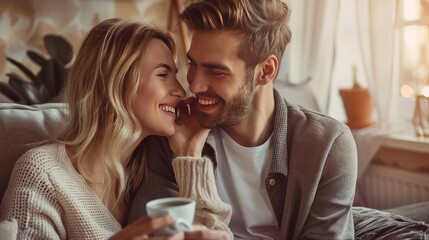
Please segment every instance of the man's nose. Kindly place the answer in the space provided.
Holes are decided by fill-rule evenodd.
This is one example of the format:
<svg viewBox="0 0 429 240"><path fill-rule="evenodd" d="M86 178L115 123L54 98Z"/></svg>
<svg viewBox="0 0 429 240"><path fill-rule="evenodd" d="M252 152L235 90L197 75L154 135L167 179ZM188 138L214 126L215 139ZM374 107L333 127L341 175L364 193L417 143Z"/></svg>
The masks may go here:
<svg viewBox="0 0 429 240"><path fill-rule="evenodd" d="M192 93L196 94L198 93L207 91L208 88L207 83L206 77L204 76L203 72L195 67L194 68L190 68L188 72L187 79L189 84L189 88Z"/></svg>

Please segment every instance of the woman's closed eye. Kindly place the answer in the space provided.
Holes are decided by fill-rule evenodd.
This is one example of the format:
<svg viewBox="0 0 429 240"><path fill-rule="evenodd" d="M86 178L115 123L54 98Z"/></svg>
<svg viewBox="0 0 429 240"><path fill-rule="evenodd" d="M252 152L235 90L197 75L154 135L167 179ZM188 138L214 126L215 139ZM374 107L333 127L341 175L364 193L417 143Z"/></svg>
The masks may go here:
<svg viewBox="0 0 429 240"><path fill-rule="evenodd" d="M178 71L174 65L174 67L167 64L160 63L162 64L158 64L155 68L156 73L155 71L156 76L160 77L164 79L167 79L172 76L171 75L175 76L175 75Z"/></svg>
<svg viewBox="0 0 429 240"><path fill-rule="evenodd" d="M169 77L169 73L160 73L162 74L158 74L157 76L167 79Z"/></svg>

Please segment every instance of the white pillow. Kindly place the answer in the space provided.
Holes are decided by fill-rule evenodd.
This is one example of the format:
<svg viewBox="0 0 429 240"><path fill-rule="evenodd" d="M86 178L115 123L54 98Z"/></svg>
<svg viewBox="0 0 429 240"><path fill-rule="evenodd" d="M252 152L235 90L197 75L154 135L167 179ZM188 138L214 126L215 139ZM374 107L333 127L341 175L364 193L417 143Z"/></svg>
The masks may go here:
<svg viewBox="0 0 429 240"><path fill-rule="evenodd" d="M18 226L17 221L14 219L8 219L1 222L0 223L0 239L5 240L16 240L17 236Z"/></svg>

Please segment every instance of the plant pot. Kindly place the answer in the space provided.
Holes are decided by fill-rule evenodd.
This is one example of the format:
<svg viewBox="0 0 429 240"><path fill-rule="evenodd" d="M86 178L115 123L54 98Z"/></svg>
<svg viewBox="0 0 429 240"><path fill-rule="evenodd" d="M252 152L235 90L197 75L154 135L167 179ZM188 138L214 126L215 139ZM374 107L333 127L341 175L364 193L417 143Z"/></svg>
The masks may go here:
<svg viewBox="0 0 429 240"><path fill-rule="evenodd" d="M367 127L375 123L372 119L373 106L371 98L368 89L340 89L339 92L342 99L347 117L347 124L350 128L354 129L358 129Z"/></svg>

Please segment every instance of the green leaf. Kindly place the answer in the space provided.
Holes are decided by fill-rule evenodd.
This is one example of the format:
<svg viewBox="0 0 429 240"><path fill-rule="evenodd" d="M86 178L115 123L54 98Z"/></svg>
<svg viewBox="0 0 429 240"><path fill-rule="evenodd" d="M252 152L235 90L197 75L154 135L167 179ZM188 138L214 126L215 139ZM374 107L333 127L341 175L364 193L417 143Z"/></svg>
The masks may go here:
<svg viewBox="0 0 429 240"><path fill-rule="evenodd" d="M17 79L19 79L19 81L24 81L21 77L16 74L12 73L8 73L10 74L6 74L9 78L9 86L11 86L11 88L15 90L18 94L24 98L25 93L19 85L20 84L16 84Z"/></svg>
<svg viewBox="0 0 429 240"><path fill-rule="evenodd" d="M43 67L38 74L38 78L39 78L43 81L43 85L45 86L49 96L49 98L55 96L56 88L56 78L55 73L54 64L52 59L49 59Z"/></svg>
<svg viewBox="0 0 429 240"><path fill-rule="evenodd" d="M14 74L8 74L9 78L9 85L20 94L22 95L26 102L26 104L40 104L46 102L49 98L49 96L45 95L40 91L40 87L33 83L22 80L18 75Z"/></svg>
<svg viewBox="0 0 429 240"><path fill-rule="evenodd" d="M10 62L16 66L27 76L34 82L38 84L40 84L36 78L36 76L26 67L19 62L14 59L7 57L6 59Z"/></svg>
<svg viewBox="0 0 429 240"><path fill-rule="evenodd" d="M48 34L43 39L47 51L49 52L50 58L32 50L27 50L27 56L33 61L40 66L40 70L36 75L28 68L21 63L12 58L7 57L7 60L16 66L26 75L23 79L19 75L12 73L6 75L9 76L9 84L1 84L0 91L13 100L23 102L23 104L29 104L44 103L56 98L61 92L65 82L67 73L66 65L71 62L73 55L73 50L71 45L61 36L52 34ZM31 81L26 81L27 76Z"/></svg>
<svg viewBox="0 0 429 240"><path fill-rule="evenodd" d="M49 59L39 73L38 77L43 80L43 84L46 88L49 94L50 98L56 97L60 92L63 86L63 85L65 78L65 70L63 66L60 62L55 59Z"/></svg>
<svg viewBox="0 0 429 240"><path fill-rule="evenodd" d="M24 100L22 96L16 91L6 83L2 82L0 82L0 92L3 94L11 100L18 103L24 103Z"/></svg>
<svg viewBox="0 0 429 240"><path fill-rule="evenodd" d="M27 56L32 60L38 64L38 65L42 67L46 62L47 60L45 57L38 53L32 50L28 50L27 52Z"/></svg>
<svg viewBox="0 0 429 240"><path fill-rule="evenodd" d="M55 78L56 86L55 93L53 97L56 97L62 90L65 84L66 79L67 71L62 64L58 61L54 59Z"/></svg>
<svg viewBox="0 0 429 240"><path fill-rule="evenodd" d="M62 37L58 35L50 34L49 34L44 37L44 44L47 51L51 57L56 59L62 63L62 65L66 65L72 60L73 54L73 50L71 44Z"/></svg>

